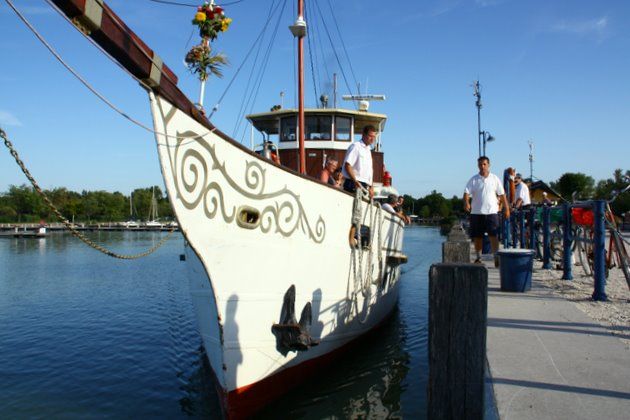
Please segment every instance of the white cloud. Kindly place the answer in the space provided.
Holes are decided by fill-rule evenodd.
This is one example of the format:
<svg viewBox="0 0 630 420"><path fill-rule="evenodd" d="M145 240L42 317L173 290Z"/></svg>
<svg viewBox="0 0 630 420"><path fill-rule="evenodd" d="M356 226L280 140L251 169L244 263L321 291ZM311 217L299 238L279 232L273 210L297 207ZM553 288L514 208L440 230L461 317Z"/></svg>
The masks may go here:
<svg viewBox="0 0 630 420"><path fill-rule="evenodd" d="M454 10L458 7L461 2L460 0L439 0L435 5L429 15L432 17L442 16L440 15L446 14Z"/></svg>
<svg viewBox="0 0 630 420"><path fill-rule="evenodd" d="M18 119L18 118L9 112L2 110L0 110L0 123L1 125L12 126L22 126L22 124Z"/></svg>
<svg viewBox="0 0 630 420"><path fill-rule="evenodd" d="M608 18L604 16L599 18L587 20L561 20L551 25L550 30L553 32L558 32L578 34L588 34L593 33L603 35L608 26Z"/></svg>
<svg viewBox="0 0 630 420"><path fill-rule="evenodd" d="M508 0L475 0L475 3L480 7L490 7L499 5L506 2Z"/></svg>
<svg viewBox="0 0 630 420"><path fill-rule="evenodd" d="M405 23L408 22L426 18L433 18L441 16L449 13L457 8L460 4L462 0L437 0L435 1L430 1L423 6L424 10L418 13L407 15L402 18L401 22Z"/></svg>

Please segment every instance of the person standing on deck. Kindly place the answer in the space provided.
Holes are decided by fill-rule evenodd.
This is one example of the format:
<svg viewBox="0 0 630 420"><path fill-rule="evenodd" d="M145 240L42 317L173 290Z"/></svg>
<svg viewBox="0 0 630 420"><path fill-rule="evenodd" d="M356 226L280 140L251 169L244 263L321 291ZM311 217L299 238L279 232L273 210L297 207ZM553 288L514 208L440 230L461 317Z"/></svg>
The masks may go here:
<svg viewBox="0 0 630 420"><path fill-rule="evenodd" d="M320 174L320 181L329 185L336 186L337 183L334 177L334 174L337 169L338 165L338 160L331 156L327 157L325 165Z"/></svg>
<svg viewBox="0 0 630 420"><path fill-rule="evenodd" d="M463 199L464 203L464 210L471 213L470 220L470 236L473 238L476 255L475 263L481 263L481 255L483 236L487 233L491 243L495 266L498 266L498 257L496 254L499 245L497 237L499 226L499 215L498 217L499 206L498 199L502 201L505 218L509 218L509 208L502 183L496 175L490 173L490 162L489 158L485 156L480 156L478 160L479 173L473 176L468 182L465 188Z"/></svg>
<svg viewBox="0 0 630 420"><path fill-rule="evenodd" d="M515 185L516 183L515 195L516 199L515 204L515 208L519 209L523 209L528 208L531 204L529 189L527 185L522 181L522 177L520 173L515 175Z"/></svg>
<svg viewBox="0 0 630 420"><path fill-rule="evenodd" d="M354 194L357 188L362 187L368 189L371 199L374 194L372 185L373 179L373 171L371 149L370 147L374 142L376 138L376 128L372 125L366 125L363 130L361 141L352 143L346 153L342 169L343 176L346 178L343 186L344 190Z"/></svg>
<svg viewBox="0 0 630 420"><path fill-rule="evenodd" d="M384 211L397 216L405 223L407 224L409 223L408 218L402 211L402 210L397 207L398 202L398 198L395 194L391 194L387 196L387 201L380 206Z"/></svg>
<svg viewBox="0 0 630 420"><path fill-rule="evenodd" d="M333 179L335 180L335 187L338 188L342 188L344 180L341 167L336 169L333 175Z"/></svg>

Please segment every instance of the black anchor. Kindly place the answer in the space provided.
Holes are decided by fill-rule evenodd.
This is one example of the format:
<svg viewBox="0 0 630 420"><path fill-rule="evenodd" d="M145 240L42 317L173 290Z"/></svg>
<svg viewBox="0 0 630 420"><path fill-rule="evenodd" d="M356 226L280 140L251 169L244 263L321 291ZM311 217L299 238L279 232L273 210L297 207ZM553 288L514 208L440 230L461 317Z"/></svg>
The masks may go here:
<svg viewBox="0 0 630 420"><path fill-rule="evenodd" d="M310 329L312 322L312 313L311 302L307 302L303 309L298 323L295 316L295 286L291 285L284 296L280 319L280 323L272 325L272 331L276 338L278 351L285 355L290 351L306 351L311 347L319 344L319 340L313 338L310 334Z"/></svg>

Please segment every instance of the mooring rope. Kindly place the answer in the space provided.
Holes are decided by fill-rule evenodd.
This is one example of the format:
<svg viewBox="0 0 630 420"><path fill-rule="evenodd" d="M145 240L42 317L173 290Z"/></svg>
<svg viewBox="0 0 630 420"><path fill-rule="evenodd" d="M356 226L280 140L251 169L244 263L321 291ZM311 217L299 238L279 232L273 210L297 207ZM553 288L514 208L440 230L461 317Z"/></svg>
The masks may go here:
<svg viewBox="0 0 630 420"><path fill-rule="evenodd" d="M348 297L355 309L355 314L361 325L365 323L369 315L369 301L371 297L372 284L377 284L382 275L382 254L381 256L382 242L381 228L382 220L382 210L379 204L374 202L371 197L364 213L360 210L363 197L368 192L361 188L357 188L353 204L352 225L354 226L357 243L352 249L351 256L352 260L353 286L353 290L350 296ZM363 245L361 242L361 227L362 223L370 227L370 240L368 246L367 260L365 266L363 260ZM378 256L379 274L374 281L373 276L374 267L373 263L374 245L374 238L378 233L378 238L376 251ZM366 307L365 316L361 319L359 317L358 296L360 292L367 303ZM377 232L373 231L377 228Z"/></svg>
<svg viewBox="0 0 630 420"><path fill-rule="evenodd" d="M94 242L78 231L68 219L64 217L44 192L30 173L16 151L4 130L0 127L0 136L4 141L4 143L20 168L38 194L41 196L44 201L69 231L76 237L89 246L111 257L127 260L136 259L149 255L162 246L172 235L176 229L174 228L154 246L148 250L142 253L130 255L125 255L116 253Z"/></svg>

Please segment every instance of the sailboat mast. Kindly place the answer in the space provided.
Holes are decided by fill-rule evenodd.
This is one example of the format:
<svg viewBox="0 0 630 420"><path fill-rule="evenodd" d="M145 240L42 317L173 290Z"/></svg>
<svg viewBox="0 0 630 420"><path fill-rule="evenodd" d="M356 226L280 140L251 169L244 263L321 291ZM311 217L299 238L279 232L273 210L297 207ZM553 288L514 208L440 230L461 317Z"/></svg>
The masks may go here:
<svg viewBox="0 0 630 420"><path fill-rule="evenodd" d="M305 150L304 146L305 136L304 95L304 68L303 45L304 36L306 35L306 31L304 31L304 35L298 36L298 99L299 103L298 108L298 119L299 141L299 157L300 163L299 167L300 173L304 174L306 173ZM303 21L303 0L298 0L298 22Z"/></svg>
<svg viewBox="0 0 630 420"><path fill-rule="evenodd" d="M297 65L298 69L298 133L299 155L299 163L298 167L301 174L306 174L305 150L304 146L305 134L304 97L304 67L303 40L307 33L307 25L304 19L304 0L298 0L297 8L298 15L294 24L289 27L291 32L298 42L298 61Z"/></svg>

